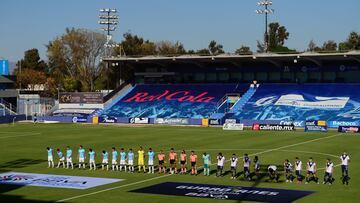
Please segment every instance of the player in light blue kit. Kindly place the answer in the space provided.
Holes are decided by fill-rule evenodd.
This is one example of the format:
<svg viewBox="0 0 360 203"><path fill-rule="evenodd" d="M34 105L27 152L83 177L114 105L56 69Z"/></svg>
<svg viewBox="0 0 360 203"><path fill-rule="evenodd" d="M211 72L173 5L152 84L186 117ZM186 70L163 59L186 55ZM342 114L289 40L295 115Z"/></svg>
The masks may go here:
<svg viewBox="0 0 360 203"><path fill-rule="evenodd" d="M53 168L54 168L53 153L53 149L49 147L45 148L47 149L48 159L48 168L52 167Z"/></svg>
<svg viewBox="0 0 360 203"><path fill-rule="evenodd" d="M122 171L123 166L126 173L127 170L126 161L126 151L125 153L124 148L121 148L120 155L120 171Z"/></svg>
<svg viewBox="0 0 360 203"><path fill-rule="evenodd" d="M103 157L102 164L102 170L104 170L104 166L106 165L107 170L109 170L108 159L108 152L104 150L102 152Z"/></svg>
<svg viewBox="0 0 360 203"><path fill-rule="evenodd" d="M79 170L83 164L83 168L85 169L85 157L86 159L85 154L85 150L81 144L78 151L79 166Z"/></svg>
<svg viewBox="0 0 360 203"><path fill-rule="evenodd" d="M75 167L73 167L72 156L72 151L69 146L67 146L66 155L66 166L68 167L66 167L68 170L69 166L70 164L72 169Z"/></svg>
<svg viewBox="0 0 360 203"><path fill-rule="evenodd" d="M134 172L134 154L131 148L128 153L128 169L129 169L128 171L132 173Z"/></svg>
<svg viewBox="0 0 360 203"><path fill-rule="evenodd" d="M153 173L154 175L154 158L155 154L153 150L151 149L153 148L149 148L148 157L148 166L149 172L147 173Z"/></svg>
<svg viewBox="0 0 360 203"><path fill-rule="evenodd" d="M112 147L112 170L114 171L116 167L116 170L119 170L118 166L117 161L118 152L116 151L115 147Z"/></svg>
<svg viewBox="0 0 360 203"><path fill-rule="evenodd" d="M57 149L57 152L59 160L57 167L58 169L60 166L60 164L63 164L63 168L65 168L65 161L64 163L65 159L65 158L63 154L60 150L61 149Z"/></svg>
<svg viewBox="0 0 360 203"><path fill-rule="evenodd" d="M95 155L96 155L94 150L90 148L89 151L89 158L90 170L96 170Z"/></svg>

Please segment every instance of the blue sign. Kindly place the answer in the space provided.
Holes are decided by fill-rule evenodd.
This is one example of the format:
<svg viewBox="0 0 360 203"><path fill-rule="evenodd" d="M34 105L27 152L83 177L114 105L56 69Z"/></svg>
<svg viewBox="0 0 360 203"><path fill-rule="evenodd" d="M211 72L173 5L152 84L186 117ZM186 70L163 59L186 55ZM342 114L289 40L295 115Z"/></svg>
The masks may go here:
<svg viewBox="0 0 360 203"><path fill-rule="evenodd" d="M333 128L338 128L340 126L360 126L360 121L328 121L328 127Z"/></svg>
<svg viewBox="0 0 360 203"><path fill-rule="evenodd" d="M0 60L0 75L9 75L9 67L8 60Z"/></svg>
<svg viewBox="0 0 360 203"><path fill-rule="evenodd" d="M277 203L280 202L292 202L304 197L313 193L312 191L290 190L267 188L248 187L236 186L213 185L205 184L179 183L180 182L166 182L151 186L131 191L130 192L157 194L169 195L182 196L204 198L214 199L229 200L249 201Z"/></svg>
<svg viewBox="0 0 360 203"><path fill-rule="evenodd" d="M11 172L7 173L0 174L0 184L20 185L25 186L27 185L32 186L50 187L57 188L84 189L86 189L102 185L123 181L123 179L96 178L90 177L73 176L57 175L46 174L26 173Z"/></svg>

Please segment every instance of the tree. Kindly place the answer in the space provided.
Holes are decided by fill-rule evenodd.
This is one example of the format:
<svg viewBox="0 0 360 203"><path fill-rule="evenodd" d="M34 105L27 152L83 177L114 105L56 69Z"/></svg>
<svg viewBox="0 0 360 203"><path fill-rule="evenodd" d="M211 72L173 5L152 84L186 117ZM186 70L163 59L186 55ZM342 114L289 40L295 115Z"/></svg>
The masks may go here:
<svg viewBox="0 0 360 203"><path fill-rule="evenodd" d="M94 82L99 76L104 67L104 66L100 61L100 56L102 56L105 50L104 45L106 41L106 36L100 33L83 29L71 29L67 28L64 35L58 37L47 45L50 71L54 76L54 78L58 84L64 85L64 78L68 77L81 82L84 91L94 91Z"/></svg>
<svg viewBox="0 0 360 203"><path fill-rule="evenodd" d="M17 62L17 67L19 68L21 63L21 69L31 69L44 72L47 72L47 64L42 60L41 59L39 55L38 49L33 48L26 51L25 50L24 57L24 58Z"/></svg>
<svg viewBox="0 0 360 203"><path fill-rule="evenodd" d="M348 43L344 42L340 42L338 45L338 50L341 51L346 51L350 50L349 45L348 47Z"/></svg>
<svg viewBox="0 0 360 203"><path fill-rule="evenodd" d="M148 40L144 40L143 38L133 34L129 32L123 34L124 39L121 43L121 47L125 53L126 55L135 56L151 55L155 55L157 53L156 51L157 47L155 43ZM119 54L120 52L120 48L116 48L116 53Z"/></svg>
<svg viewBox="0 0 360 203"><path fill-rule="evenodd" d="M257 52L260 53L264 53L265 51L265 45L258 40L257 41Z"/></svg>
<svg viewBox="0 0 360 203"><path fill-rule="evenodd" d="M284 46L285 42L288 38L290 34L289 33L285 27L280 25L278 22L274 22L276 23L270 23L269 26L268 50L271 51L272 51L278 47L281 46L281 47Z"/></svg>
<svg viewBox="0 0 360 203"><path fill-rule="evenodd" d="M173 43L169 41L161 41L157 43L156 44L156 50L159 55L176 55L185 54L186 52L183 45L179 42Z"/></svg>
<svg viewBox="0 0 360 203"><path fill-rule="evenodd" d="M17 73L17 80L18 86L21 81L22 87L23 85L26 89L35 90L36 85L45 85L47 80L46 74L44 72L36 70L29 68L24 68L26 69L22 69L22 71Z"/></svg>
<svg viewBox="0 0 360 203"><path fill-rule="evenodd" d="M250 47L242 45L240 48L235 51L235 54L244 55L248 54L252 54L252 52L250 48Z"/></svg>
<svg viewBox="0 0 360 203"><path fill-rule="evenodd" d="M204 49L197 50L196 53L196 54L201 55L210 55L210 53L209 49L204 48Z"/></svg>
<svg viewBox="0 0 360 203"><path fill-rule="evenodd" d="M352 32L351 32L348 37L346 43L347 41L347 47L348 45L349 49L354 50L360 50L360 33Z"/></svg>
<svg viewBox="0 0 360 203"><path fill-rule="evenodd" d="M315 40L311 40L308 45L308 51L313 52L315 50L316 44L314 41Z"/></svg>
<svg viewBox="0 0 360 203"><path fill-rule="evenodd" d="M213 40L211 41L210 42L208 48L211 55L218 55L224 53L225 53L223 49L223 45L217 43L217 42Z"/></svg>
<svg viewBox="0 0 360 203"><path fill-rule="evenodd" d="M337 49L337 44L336 42L332 40L329 40L325 42L324 43L322 47L322 50L325 51L336 51Z"/></svg>

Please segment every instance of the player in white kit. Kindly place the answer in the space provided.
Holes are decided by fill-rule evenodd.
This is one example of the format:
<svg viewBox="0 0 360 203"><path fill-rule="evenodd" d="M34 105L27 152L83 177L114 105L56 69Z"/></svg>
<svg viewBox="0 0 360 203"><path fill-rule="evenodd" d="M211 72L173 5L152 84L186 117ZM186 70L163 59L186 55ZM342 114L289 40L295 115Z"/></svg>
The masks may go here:
<svg viewBox="0 0 360 203"><path fill-rule="evenodd" d="M324 180L323 184L329 183L327 184L331 185L332 184L334 180L333 175L334 165L330 159L328 157L325 167L325 171Z"/></svg>
<svg viewBox="0 0 360 203"><path fill-rule="evenodd" d="M53 153L53 149L49 147L45 148L47 149L48 159L48 168L52 167L53 168L54 168Z"/></svg>
<svg viewBox="0 0 360 203"><path fill-rule="evenodd" d="M350 159L350 157L346 154L348 153L344 152L343 153L340 157L341 162L342 176L342 180L343 184L349 185L348 184L349 182L348 167Z"/></svg>
<svg viewBox="0 0 360 203"><path fill-rule="evenodd" d="M236 179L237 172L236 171L237 167L238 159L234 153L230 159L230 162L232 175L231 179Z"/></svg>

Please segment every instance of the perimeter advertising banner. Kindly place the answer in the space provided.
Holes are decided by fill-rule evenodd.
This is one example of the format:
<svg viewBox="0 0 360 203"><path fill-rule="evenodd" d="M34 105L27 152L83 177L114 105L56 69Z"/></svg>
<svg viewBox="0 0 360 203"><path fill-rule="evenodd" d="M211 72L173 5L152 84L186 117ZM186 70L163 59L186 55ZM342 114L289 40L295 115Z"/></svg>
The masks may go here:
<svg viewBox="0 0 360 203"><path fill-rule="evenodd" d="M305 124L305 132L327 132L327 122L323 120L309 120L311 121L306 121Z"/></svg>
<svg viewBox="0 0 360 203"><path fill-rule="evenodd" d="M129 123L136 124L148 124L149 123L149 119L147 118L130 118L129 121Z"/></svg>
<svg viewBox="0 0 360 203"><path fill-rule="evenodd" d="M156 118L154 122L156 124L161 124L178 125L188 125L189 123L189 119L179 118Z"/></svg>
<svg viewBox="0 0 360 203"><path fill-rule="evenodd" d="M253 124L252 129L252 130L259 131L265 131L263 130L272 131L293 131L295 130L295 126L293 125L287 125L271 124Z"/></svg>
<svg viewBox="0 0 360 203"><path fill-rule="evenodd" d="M360 133L360 126L339 126L338 128L338 132L342 132L346 133L350 132L351 133Z"/></svg>
<svg viewBox="0 0 360 203"><path fill-rule="evenodd" d="M234 123L225 123L223 126L223 130L237 130L242 131L244 128L244 124Z"/></svg>
<svg viewBox="0 0 360 203"><path fill-rule="evenodd" d="M63 104L102 104L103 102L103 94L98 92L63 92L59 93L59 102Z"/></svg>

